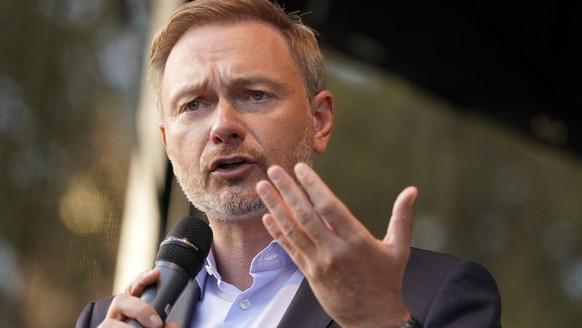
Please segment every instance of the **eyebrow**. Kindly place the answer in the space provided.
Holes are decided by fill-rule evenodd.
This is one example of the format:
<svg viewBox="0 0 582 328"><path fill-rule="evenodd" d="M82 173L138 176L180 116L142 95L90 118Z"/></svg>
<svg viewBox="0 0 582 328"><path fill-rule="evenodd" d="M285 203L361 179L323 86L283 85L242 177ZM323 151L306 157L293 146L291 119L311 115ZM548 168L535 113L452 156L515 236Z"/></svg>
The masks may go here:
<svg viewBox="0 0 582 328"><path fill-rule="evenodd" d="M205 88L204 85L205 83L200 84L196 83L197 84L189 85L183 88L179 88L174 92L171 93L169 98L170 100L169 104L171 108L175 108L178 104L182 102L182 99L187 98L192 94L197 93Z"/></svg>
<svg viewBox="0 0 582 328"><path fill-rule="evenodd" d="M288 84L285 80L273 78L269 76L262 74L253 74L239 77L228 81L229 85L241 86L258 85L266 85L271 87L275 89L279 93L286 93L285 90L289 88Z"/></svg>
<svg viewBox="0 0 582 328"><path fill-rule="evenodd" d="M276 79L266 75L260 74L253 74L239 77L227 80L227 86L240 86L261 85L266 85L274 89L277 94L284 95L288 95L289 84L285 81L281 79ZM184 98L188 98L190 94L198 93L202 90L206 89L208 85L208 80L203 80L205 81L190 83L183 87L179 87L176 91L171 93L169 98L170 100L169 105L174 109Z"/></svg>

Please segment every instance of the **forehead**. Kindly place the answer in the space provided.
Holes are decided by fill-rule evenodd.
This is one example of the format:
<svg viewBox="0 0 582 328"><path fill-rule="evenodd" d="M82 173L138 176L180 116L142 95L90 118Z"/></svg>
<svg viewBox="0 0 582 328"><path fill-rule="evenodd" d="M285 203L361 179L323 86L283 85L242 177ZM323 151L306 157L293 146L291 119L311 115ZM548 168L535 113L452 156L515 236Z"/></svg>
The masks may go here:
<svg viewBox="0 0 582 328"><path fill-rule="evenodd" d="M286 40L280 32L270 25L252 21L227 24L210 24L192 28L185 32L175 45L169 55L162 80L162 97L167 99L184 89L198 88L202 86L223 86L233 81L237 81L256 76L264 77L276 81L281 81L299 88L304 84L298 65L292 56Z"/></svg>
<svg viewBox="0 0 582 328"><path fill-rule="evenodd" d="M287 68L285 65L297 66L293 59L286 40L280 32L270 25L252 21L227 24L211 24L192 28L186 31L172 49L166 63L166 72L177 66L182 66L189 63L193 65L200 64L204 67L211 67L215 65L233 65L238 62L255 63L262 65L266 68L280 66Z"/></svg>

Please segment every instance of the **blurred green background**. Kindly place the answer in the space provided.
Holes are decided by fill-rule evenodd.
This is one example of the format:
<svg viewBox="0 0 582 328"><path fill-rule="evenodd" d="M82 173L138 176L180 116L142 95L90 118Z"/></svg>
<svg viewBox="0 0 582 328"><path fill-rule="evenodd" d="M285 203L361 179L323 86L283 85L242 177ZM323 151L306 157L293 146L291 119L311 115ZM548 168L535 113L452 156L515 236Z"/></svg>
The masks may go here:
<svg viewBox="0 0 582 328"><path fill-rule="evenodd" d="M64 1L32 0L27 2L2 0L0 4L0 273L0 327L72 327L85 303L112 293L130 158L138 142L135 123L150 19L150 1L134 0ZM425 90L401 76L349 56L323 42L328 61L329 87L336 96L336 125L328 152L317 158L315 166L333 190L377 237L383 236L395 197L406 185L417 185L420 191L415 210L413 245L478 260L490 269L497 280L503 298L503 327L576 327L582 319L582 203L582 159L572 152L534 140L504 123L469 110Z"/></svg>

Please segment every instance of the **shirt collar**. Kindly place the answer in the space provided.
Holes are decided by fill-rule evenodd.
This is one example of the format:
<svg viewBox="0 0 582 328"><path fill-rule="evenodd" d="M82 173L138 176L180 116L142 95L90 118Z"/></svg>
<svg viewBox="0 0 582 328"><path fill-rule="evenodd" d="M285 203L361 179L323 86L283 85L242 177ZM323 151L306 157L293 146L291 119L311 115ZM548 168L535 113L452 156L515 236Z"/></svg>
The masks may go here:
<svg viewBox="0 0 582 328"><path fill-rule="evenodd" d="M254 257L251 263L250 274L254 276L255 273L274 270L278 270L286 266L295 264L287 253L275 239L272 242ZM220 281L221 277L216 267L216 263L212 249L211 249L205 261L204 269L199 272L195 279L200 287L201 291L201 295L203 294L206 280L210 274Z"/></svg>

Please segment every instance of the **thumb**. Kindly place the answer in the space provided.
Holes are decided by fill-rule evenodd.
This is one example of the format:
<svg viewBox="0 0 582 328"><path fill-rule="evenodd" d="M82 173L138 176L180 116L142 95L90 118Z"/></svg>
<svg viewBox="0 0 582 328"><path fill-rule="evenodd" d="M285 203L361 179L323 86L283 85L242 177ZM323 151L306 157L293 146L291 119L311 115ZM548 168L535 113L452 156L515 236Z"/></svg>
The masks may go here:
<svg viewBox="0 0 582 328"><path fill-rule="evenodd" d="M410 246L412 233L413 204L418 194L418 189L413 186L409 186L400 193L395 201L385 237L384 237L383 242L397 254L402 254L402 252L408 252Z"/></svg>

